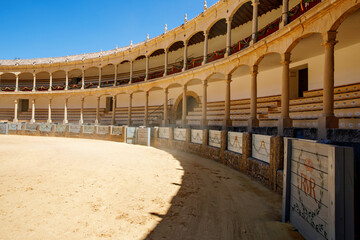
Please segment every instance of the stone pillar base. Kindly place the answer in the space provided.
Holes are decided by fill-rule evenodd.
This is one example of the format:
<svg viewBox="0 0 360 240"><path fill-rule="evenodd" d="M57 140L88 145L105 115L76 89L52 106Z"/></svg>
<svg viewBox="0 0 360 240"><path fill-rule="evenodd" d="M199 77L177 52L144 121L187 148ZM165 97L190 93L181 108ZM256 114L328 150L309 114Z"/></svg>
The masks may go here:
<svg viewBox="0 0 360 240"><path fill-rule="evenodd" d="M35 123L35 121L36 120L32 119L30 121L31 124Z"/></svg>
<svg viewBox="0 0 360 240"><path fill-rule="evenodd" d="M258 127L259 125L259 120L256 118L249 118L248 121L248 132L251 132L253 127Z"/></svg>
<svg viewBox="0 0 360 240"><path fill-rule="evenodd" d="M227 127L231 127L232 125L232 120L223 120L223 124L222 127L224 131L225 129L226 131Z"/></svg>
<svg viewBox="0 0 360 240"><path fill-rule="evenodd" d="M290 117L284 117L286 118L281 117L278 121L278 135L283 136L284 132L285 127L286 128L288 128L292 127L292 119L288 118Z"/></svg>
<svg viewBox="0 0 360 240"><path fill-rule="evenodd" d="M334 116L322 116L318 118L318 123L317 127L318 131L318 139L327 139L327 129L332 128L338 128L339 126L339 119Z"/></svg>
<svg viewBox="0 0 360 240"><path fill-rule="evenodd" d="M205 121L201 121L200 124L200 128L203 129L207 129L208 127L208 122L206 119Z"/></svg>
<svg viewBox="0 0 360 240"><path fill-rule="evenodd" d="M169 125L169 121L167 120L162 120L162 126L165 127Z"/></svg>
<svg viewBox="0 0 360 240"><path fill-rule="evenodd" d="M63 123L64 124L68 124L68 120L64 120Z"/></svg>
<svg viewBox="0 0 360 240"><path fill-rule="evenodd" d="M47 120L47 123L50 124L52 123L52 120Z"/></svg>

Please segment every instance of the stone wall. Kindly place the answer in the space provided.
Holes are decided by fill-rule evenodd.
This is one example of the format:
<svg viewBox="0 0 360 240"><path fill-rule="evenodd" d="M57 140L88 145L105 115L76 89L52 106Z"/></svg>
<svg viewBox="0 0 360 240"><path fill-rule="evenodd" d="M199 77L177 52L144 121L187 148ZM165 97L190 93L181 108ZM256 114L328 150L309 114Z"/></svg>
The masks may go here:
<svg viewBox="0 0 360 240"><path fill-rule="evenodd" d="M270 149L271 147L270 156L270 164L251 157L252 153L252 140L251 138L252 134L248 133L243 133L242 148L243 154L236 153L227 150L227 131L221 131L221 148L213 147L208 145L209 135L209 130L203 130L203 144L190 143L190 138L191 130L186 128L186 142L173 140L173 130L171 127L169 139L163 139L158 137L158 130L155 131L152 142L154 147L165 149L177 150L192 153L221 163L246 174L267 186L276 192L282 194L282 186L283 178L282 180L283 158L283 138L279 136L275 136L271 137Z"/></svg>

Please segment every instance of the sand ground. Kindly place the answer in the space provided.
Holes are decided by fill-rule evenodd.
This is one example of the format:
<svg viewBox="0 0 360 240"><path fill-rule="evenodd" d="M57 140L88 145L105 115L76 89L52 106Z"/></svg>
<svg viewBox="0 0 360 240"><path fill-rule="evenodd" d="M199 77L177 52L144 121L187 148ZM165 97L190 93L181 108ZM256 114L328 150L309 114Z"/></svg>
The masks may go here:
<svg viewBox="0 0 360 240"><path fill-rule="evenodd" d="M29 240L42 239L301 239L300 235L289 225L281 223L281 196L273 193L263 186L240 173L218 163L191 154L175 152L168 152L154 148L107 141L61 138L17 136L0 136L0 239L25 239Z"/></svg>

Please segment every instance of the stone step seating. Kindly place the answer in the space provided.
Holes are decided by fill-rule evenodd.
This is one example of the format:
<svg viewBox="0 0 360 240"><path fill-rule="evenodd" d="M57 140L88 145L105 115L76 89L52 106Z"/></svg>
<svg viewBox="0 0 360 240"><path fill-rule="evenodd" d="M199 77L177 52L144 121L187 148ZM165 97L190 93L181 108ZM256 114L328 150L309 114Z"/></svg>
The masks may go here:
<svg viewBox="0 0 360 240"><path fill-rule="evenodd" d="M339 128L346 129L360 129L360 118L340 118L339 121ZM307 121L301 120L293 120L293 125L294 127L307 128L316 128L318 123L317 120L305 120Z"/></svg>
<svg viewBox="0 0 360 240"><path fill-rule="evenodd" d="M281 96L270 96L268 97L264 97L258 98L257 105L257 115L262 125L266 126L270 126L274 125L276 121L269 121L268 116L269 113L279 113L280 102ZM247 126L247 120L250 115L250 99L243 99L239 100L232 100L230 108L230 118L233 122L233 126ZM213 126L220 126L223 124L225 109L224 111L225 103L223 102L211 102L207 104L207 115L208 125ZM189 125L199 125L200 123L202 113L202 109L201 105L193 109L193 111L188 113L187 119Z"/></svg>
<svg viewBox="0 0 360 240"><path fill-rule="evenodd" d="M12 121L14 116L14 109L0 109L0 122L3 121Z"/></svg>
<svg viewBox="0 0 360 240"><path fill-rule="evenodd" d="M323 101L323 97L321 96L316 96L318 97L313 97L307 98L307 97L296 99L290 100L290 105L296 105L312 103L322 103ZM343 100L350 99L360 98L360 91L358 91L354 92L340 93L334 95L334 99L335 101L339 100Z"/></svg>
<svg viewBox="0 0 360 240"><path fill-rule="evenodd" d="M95 121L96 117L96 109L89 109L85 108L83 112L83 117L84 123L92 123ZM80 119L80 109L68 109L67 113L68 117L68 121L72 123L73 122L77 123ZM64 109L52 109L51 116L52 121L55 122L63 122L64 118ZM36 109L35 112L35 120L41 122L47 121L48 119L48 109ZM29 111L25 112L19 113L18 119L21 120L31 120L32 112L30 109ZM99 109L99 112L100 116L104 113L104 109Z"/></svg>
<svg viewBox="0 0 360 240"><path fill-rule="evenodd" d="M348 85L340 86L334 88L334 94L343 93L351 92L360 91L360 83L355 83L357 84L352 84ZM305 91L304 93L304 97L311 97L322 96L323 94L323 90L321 89L319 90Z"/></svg>
<svg viewBox="0 0 360 240"><path fill-rule="evenodd" d="M116 108L115 111L115 123L118 125L127 124L128 116L128 108L126 107L122 107L120 108ZM142 107L132 107L132 122L135 124L143 124L144 120L145 113L145 109L142 105ZM156 119L156 118L161 120L163 115L163 108L160 106L150 106L148 107L149 119L150 124L152 120ZM112 112L109 112L104 114L101 118L101 124L106 123L110 124L111 122L112 116Z"/></svg>

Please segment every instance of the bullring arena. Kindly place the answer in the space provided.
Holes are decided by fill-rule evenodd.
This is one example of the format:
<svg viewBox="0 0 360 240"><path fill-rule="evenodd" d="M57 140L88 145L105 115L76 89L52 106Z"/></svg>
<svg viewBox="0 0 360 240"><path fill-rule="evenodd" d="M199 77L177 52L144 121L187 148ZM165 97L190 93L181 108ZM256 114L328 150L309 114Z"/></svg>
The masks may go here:
<svg viewBox="0 0 360 240"><path fill-rule="evenodd" d="M359 203L358 185L360 142L360 9L360 2L353 0L259 0L247 1L228 0L219 2L208 8L204 3L204 11L195 18L172 30L165 29L162 35L129 46L95 53L51 58L0 60L0 157L0 239L303 239L359 239Z"/></svg>

